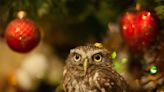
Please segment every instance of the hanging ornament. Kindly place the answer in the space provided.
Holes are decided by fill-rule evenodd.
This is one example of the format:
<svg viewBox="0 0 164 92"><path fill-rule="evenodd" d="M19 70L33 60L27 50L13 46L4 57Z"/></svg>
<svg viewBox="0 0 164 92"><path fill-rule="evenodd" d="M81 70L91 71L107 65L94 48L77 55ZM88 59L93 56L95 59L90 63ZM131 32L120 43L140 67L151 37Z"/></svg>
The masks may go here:
<svg viewBox="0 0 164 92"><path fill-rule="evenodd" d="M126 43L130 48L132 51L137 52L141 52L145 49L149 47L152 42L155 38L156 31L157 27L157 21L153 15L152 12L148 11L139 11L140 9L139 5L137 3L136 8L137 11L133 12L128 12L124 13L122 17L121 18L121 31L124 39Z"/></svg>
<svg viewBox="0 0 164 92"><path fill-rule="evenodd" d="M40 32L38 27L34 22L24 16L26 16L26 13L23 11L19 11L17 15L17 18L12 21L11 21L7 27L5 35L5 38L8 45L11 49L15 51L24 53L27 52L31 51L33 48L37 46L40 41Z"/></svg>

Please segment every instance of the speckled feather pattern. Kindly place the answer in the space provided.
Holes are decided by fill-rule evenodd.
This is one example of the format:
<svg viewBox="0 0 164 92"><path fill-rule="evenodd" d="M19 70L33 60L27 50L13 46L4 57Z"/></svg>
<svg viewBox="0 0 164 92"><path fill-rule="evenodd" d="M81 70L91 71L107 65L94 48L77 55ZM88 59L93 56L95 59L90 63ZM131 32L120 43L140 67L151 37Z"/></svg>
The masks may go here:
<svg viewBox="0 0 164 92"><path fill-rule="evenodd" d="M66 65L63 73L64 79L63 85L64 89L65 92L130 92L127 84L123 77L118 74L117 72L112 69L112 63L110 59L109 58L109 51L104 48L99 48L92 45L89 45L85 46L81 46L71 50L67 60L66 61ZM88 57L90 61L90 65L85 75L83 72L83 68L79 65L73 64L71 60L72 54L70 53L74 53L75 52L82 54L82 56L83 58ZM91 61L91 56L95 54L96 53L101 53L99 52L103 53L103 62L97 64L91 63L94 61Z"/></svg>

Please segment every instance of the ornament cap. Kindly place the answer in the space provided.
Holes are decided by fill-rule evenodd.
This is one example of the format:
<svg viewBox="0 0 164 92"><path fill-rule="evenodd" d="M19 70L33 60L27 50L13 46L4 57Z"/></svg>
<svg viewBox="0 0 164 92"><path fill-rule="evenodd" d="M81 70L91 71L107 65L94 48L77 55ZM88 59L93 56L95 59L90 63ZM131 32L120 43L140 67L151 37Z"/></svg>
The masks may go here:
<svg viewBox="0 0 164 92"><path fill-rule="evenodd" d="M96 42L94 45L94 46L99 48L103 47L102 43L100 43Z"/></svg>
<svg viewBox="0 0 164 92"><path fill-rule="evenodd" d="M140 11L141 9L141 5L138 3L137 3L135 8L136 8L137 11Z"/></svg>
<svg viewBox="0 0 164 92"><path fill-rule="evenodd" d="M19 19L23 19L26 15L26 12L22 10L23 11L19 11L17 14L17 16Z"/></svg>

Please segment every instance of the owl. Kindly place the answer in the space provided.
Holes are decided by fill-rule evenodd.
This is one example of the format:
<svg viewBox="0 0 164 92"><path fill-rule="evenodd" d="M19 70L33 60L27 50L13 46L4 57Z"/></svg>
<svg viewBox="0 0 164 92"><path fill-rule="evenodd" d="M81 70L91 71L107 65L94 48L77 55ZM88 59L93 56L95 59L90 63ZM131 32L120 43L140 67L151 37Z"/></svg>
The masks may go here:
<svg viewBox="0 0 164 92"><path fill-rule="evenodd" d="M132 92L128 90L130 89L128 85L122 76L117 73L112 67L112 61L110 58L111 55L110 55L109 51L102 46L100 45L89 44L89 45L84 46L80 46L70 50L70 54L68 56L64 70L63 75L64 78L63 83L63 87L65 92Z"/></svg>

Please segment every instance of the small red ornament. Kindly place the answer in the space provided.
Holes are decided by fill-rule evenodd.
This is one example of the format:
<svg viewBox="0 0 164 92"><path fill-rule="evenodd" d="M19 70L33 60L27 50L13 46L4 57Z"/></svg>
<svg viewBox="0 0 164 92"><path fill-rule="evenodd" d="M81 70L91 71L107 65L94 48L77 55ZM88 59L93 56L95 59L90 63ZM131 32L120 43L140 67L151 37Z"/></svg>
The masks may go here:
<svg viewBox="0 0 164 92"><path fill-rule="evenodd" d="M128 45L132 51L137 52L141 52L146 48L148 48L154 39L156 34L157 24L157 22L155 18L152 14L151 12L147 11L142 11L140 12L126 12L121 18L121 29L123 37L125 40L125 41Z"/></svg>
<svg viewBox="0 0 164 92"><path fill-rule="evenodd" d="M33 48L37 46L40 41L40 33L39 29L34 22L26 18L25 17L25 13L24 11L20 11L19 13L18 11L18 18L17 18L10 22L8 26L7 27L5 35L5 38L9 47L13 50L18 52L22 52L23 53L31 51Z"/></svg>

